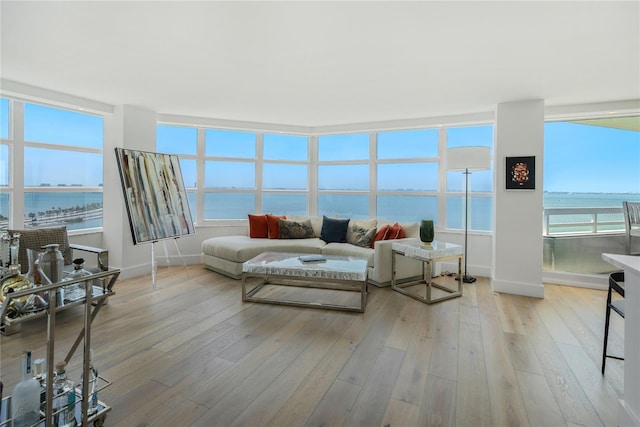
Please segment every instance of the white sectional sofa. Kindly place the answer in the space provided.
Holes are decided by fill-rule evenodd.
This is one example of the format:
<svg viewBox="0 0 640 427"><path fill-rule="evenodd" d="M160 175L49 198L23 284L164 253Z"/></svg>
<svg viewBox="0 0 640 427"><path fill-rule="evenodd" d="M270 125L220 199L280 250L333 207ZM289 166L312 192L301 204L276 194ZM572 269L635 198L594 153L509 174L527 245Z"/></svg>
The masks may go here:
<svg viewBox="0 0 640 427"><path fill-rule="evenodd" d="M222 236L210 238L203 241L201 245L201 261L209 269L235 279L240 279L242 274L242 263L266 251L335 255L358 256L368 258L368 282L376 286L383 287L390 285L391 277L391 242L399 240L380 240L375 242L374 248L357 246L350 243L327 243L319 237L290 239L262 238L251 238L248 231L245 235ZM414 278L421 275L421 263L412 260L404 257L398 257L396 266L397 276L399 280ZM407 239L419 239L419 223L398 223L402 228ZM375 227L379 229L387 225L393 225L395 221L375 220L350 220L349 225L357 223ZM295 217L296 221L310 219L315 236L321 236L323 217Z"/></svg>

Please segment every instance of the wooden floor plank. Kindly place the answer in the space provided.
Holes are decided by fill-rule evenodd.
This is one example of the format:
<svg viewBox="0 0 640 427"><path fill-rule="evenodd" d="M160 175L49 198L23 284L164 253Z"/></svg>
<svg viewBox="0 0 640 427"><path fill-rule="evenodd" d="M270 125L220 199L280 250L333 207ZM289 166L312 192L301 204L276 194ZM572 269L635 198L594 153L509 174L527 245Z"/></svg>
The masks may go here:
<svg viewBox="0 0 640 427"><path fill-rule="evenodd" d="M490 395L486 392L488 388L488 382L486 372L486 363L483 348L483 340L480 325L461 322L460 324L458 366L458 377L456 391L457 395L456 420L456 426L488 426L492 424Z"/></svg>
<svg viewBox="0 0 640 427"><path fill-rule="evenodd" d="M396 378L399 370L404 358L405 352L391 347L384 347L381 351L379 356L350 411L348 417L345 422L346 425L360 425L364 426L380 424L384 415L386 407L390 398Z"/></svg>
<svg viewBox="0 0 640 427"><path fill-rule="evenodd" d="M432 375L429 375L427 381L420 417L418 425L425 426L455 426L456 398L456 381Z"/></svg>
<svg viewBox="0 0 640 427"><path fill-rule="evenodd" d="M389 401L381 423L380 422L380 427L394 427L415 426L419 425L420 406L415 405L392 398Z"/></svg>

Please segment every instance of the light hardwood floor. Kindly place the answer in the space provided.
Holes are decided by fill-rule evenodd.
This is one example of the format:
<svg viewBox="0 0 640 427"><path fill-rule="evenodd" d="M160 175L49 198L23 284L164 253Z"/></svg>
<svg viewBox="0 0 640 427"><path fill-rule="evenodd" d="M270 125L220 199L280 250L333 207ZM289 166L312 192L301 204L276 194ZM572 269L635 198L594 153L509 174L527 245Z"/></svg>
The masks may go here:
<svg viewBox="0 0 640 427"><path fill-rule="evenodd" d="M182 266L160 268L155 291L148 276L118 282L116 292L94 321L92 339L96 365L102 375L113 382L99 397L113 408L106 418L106 426L474 426L617 426L617 402L623 391L623 363L609 358L605 377L600 371L606 292L546 284L544 300L492 292L487 278L464 286L464 296L429 306L386 288L371 287L365 314L241 302L239 283L197 265L189 267L190 279ZM1 338L0 374L7 393L18 379L20 350L33 349L35 358L45 356L45 320L26 322L21 333ZM82 308L74 308L57 316L56 356L62 360L81 325ZM611 352L622 354L624 321L613 313L610 340ZM81 353L77 351L68 367L71 378L79 379Z"/></svg>

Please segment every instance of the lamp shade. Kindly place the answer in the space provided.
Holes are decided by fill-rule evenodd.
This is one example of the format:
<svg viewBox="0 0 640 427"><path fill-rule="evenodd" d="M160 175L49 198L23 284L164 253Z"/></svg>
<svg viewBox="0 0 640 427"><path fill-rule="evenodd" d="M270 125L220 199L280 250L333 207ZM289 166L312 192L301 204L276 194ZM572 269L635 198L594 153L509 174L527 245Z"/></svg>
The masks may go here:
<svg viewBox="0 0 640 427"><path fill-rule="evenodd" d="M488 170L490 167L490 152L489 147L483 146L468 146L462 147L451 148L447 150L447 170Z"/></svg>

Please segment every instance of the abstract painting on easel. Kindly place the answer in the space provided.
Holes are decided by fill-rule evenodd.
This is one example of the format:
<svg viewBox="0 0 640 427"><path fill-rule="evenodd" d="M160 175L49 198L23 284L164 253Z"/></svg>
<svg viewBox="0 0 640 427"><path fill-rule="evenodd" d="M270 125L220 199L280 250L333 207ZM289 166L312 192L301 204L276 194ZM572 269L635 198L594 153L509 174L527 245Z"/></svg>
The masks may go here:
<svg viewBox="0 0 640 427"><path fill-rule="evenodd" d="M157 241L162 239L173 238L195 233L194 227L183 180L178 156L167 154L126 149L116 148L116 155L134 244Z"/></svg>

